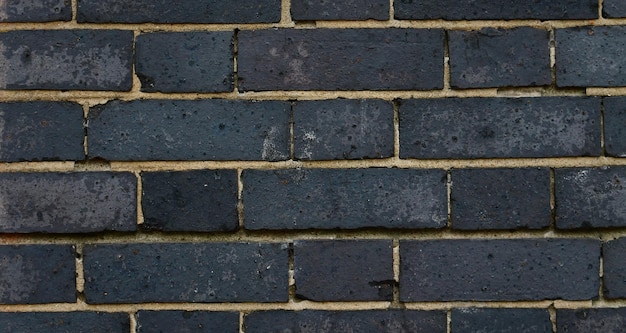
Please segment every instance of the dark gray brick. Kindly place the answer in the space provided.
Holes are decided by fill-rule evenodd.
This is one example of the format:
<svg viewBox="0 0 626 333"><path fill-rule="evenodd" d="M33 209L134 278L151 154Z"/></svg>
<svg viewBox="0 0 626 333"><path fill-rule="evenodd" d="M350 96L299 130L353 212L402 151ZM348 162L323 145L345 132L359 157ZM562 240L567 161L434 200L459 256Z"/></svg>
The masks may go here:
<svg viewBox="0 0 626 333"><path fill-rule="evenodd" d="M515 229L522 228L537 229L549 227L551 222L550 193L550 171L546 168L539 169L475 169L453 170L451 174L452 184L451 197L452 225L454 229L474 230L491 229Z"/></svg>
<svg viewBox="0 0 626 333"><path fill-rule="evenodd" d="M626 98L622 97L604 98L604 134L606 155L618 157L626 157Z"/></svg>
<svg viewBox="0 0 626 333"><path fill-rule="evenodd" d="M608 18L622 18L626 17L626 3L622 0L603 0L603 9L602 16Z"/></svg>
<svg viewBox="0 0 626 333"><path fill-rule="evenodd" d="M10 313L0 313L0 322L2 325L0 332L5 333L57 333L78 332L82 333L95 332L126 333L130 331L130 319L127 313L82 312L16 312Z"/></svg>
<svg viewBox="0 0 626 333"><path fill-rule="evenodd" d="M83 143L84 139L83 116L82 107L78 104L67 102L28 102L24 103L0 103L0 160L9 162L22 161L65 160L81 160L85 158Z"/></svg>
<svg viewBox="0 0 626 333"><path fill-rule="evenodd" d="M389 19L390 12L389 1L385 0L354 0L348 1L336 0L326 1L304 0L295 0L291 2L291 15L293 20L366 20L370 19L377 20L385 20Z"/></svg>
<svg viewBox="0 0 626 333"><path fill-rule="evenodd" d="M296 241L294 245L295 262L294 267L294 275L296 286L296 296L302 299L318 301L358 301L393 300L393 265L392 240L382 240L364 241L360 240L348 241L327 240L325 241Z"/></svg>
<svg viewBox="0 0 626 333"><path fill-rule="evenodd" d="M91 109L89 115L89 157L98 157L110 160L284 160L289 159L289 130L290 106L287 102L273 101L262 101L258 102L225 100L138 100L129 102L114 101Z"/></svg>
<svg viewBox="0 0 626 333"><path fill-rule="evenodd" d="M39 22L62 21L70 21L72 18L72 13L71 2L68 0L4 0L0 6L0 22Z"/></svg>
<svg viewBox="0 0 626 333"><path fill-rule="evenodd" d="M86 22L105 23L109 22L130 23L248 23L279 22L281 15L281 0L232 0L228 1L212 0L201 1L189 0L178 1L173 5L171 1L163 0L136 0L132 1L120 0L78 0L77 22Z"/></svg>
<svg viewBox="0 0 626 333"><path fill-rule="evenodd" d="M460 308L458 309L453 309L451 315L451 332L476 332L509 333L552 333L552 324L550 320L550 315L546 309L495 309L473 308Z"/></svg>
<svg viewBox="0 0 626 333"><path fill-rule="evenodd" d="M222 31L218 32L190 32L174 33L170 32L142 34L137 37L135 48L135 66L137 75L141 82L141 91L148 92L224 92L233 90L233 75L234 69L233 56L233 43L234 33L229 31Z"/></svg>
<svg viewBox="0 0 626 333"><path fill-rule="evenodd" d="M84 253L85 296L87 302L92 304L107 303L191 302L286 302L288 298L288 244L208 243L161 243L159 244L106 244L85 246Z"/></svg>
<svg viewBox="0 0 626 333"><path fill-rule="evenodd" d="M626 286L623 281L626 281L626 256L623 255L626 253L626 238L620 238L603 244L603 280L604 296L609 299L622 298L626 298Z"/></svg>
<svg viewBox="0 0 626 333"><path fill-rule="evenodd" d="M71 245L26 245L12 246L2 245L0 249L0 304L26 304L49 303L70 303L76 301L75 272L75 251Z"/></svg>
<svg viewBox="0 0 626 333"><path fill-rule="evenodd" d="M423 333L446 333L446 313L442 311L383 310L351 311L327 311L305 310L303 311L267 311L253 312L245 316L244 321L246 333L278 333L289 332L296 333L319 332L383 333L402 332Z"/></svg>
<svg viewBox="0 0 626 333"><path fill-rule="evenodd" d="M111 30L34 30L32 31L11 31L0 34L0 67L4 69L0 79L0 89L47 89L70 90L105 90L128 91L132 85L132 69L133 31Z"/></svg>
<svg viewBox="0 0 626 333"><path fill-rule="evenodd" d="M294 169L290 170L245 170L243 174L244 226L248 229L353 229L370 227L411 229L416 228L441 228L447 225L446 173L442 170L372 169Z"/></svg>
<svg viewBox="0 0 626 333"><path fill-rule="evenodd" d="M556 84L560 87L615 86L626 86L626 59L623 46L626 41L626 26L607 26L597 27L589 26L555 30L556 50Z"/></svg>
<svg viewBox="0 0 626 333"><path fill-rule="evenodd" d="M235 312L219 312L197 311L139 311L137 314L137 333L170 332L209 332L232 333L239 333L239 313Z"/></svg>
<svg viewBox="0 0 626 333"><path fill-rule="evenodd" d="M286 90L420 90L439 89L443 87L443 57L444 35L443 30L415 29L282 29L276 30L241 31L238 35L238 67L239 89L243 91Z"/></svg>
<svg viewBox="0 0 626 333"><path fill-rule="evenodd" d="M509 239L505 240L448 240L400 241L400 300L407 301L500 301L555 299L574 300L586 300L598 298L599 284L600 245L598 241L590 239Z"/></svg>
<svg viewBox="0 0 626 333"><path fill-rule="evenodd" d="M621 227L626 226L626 189L626 167L605 167L601 168L568 168L555 170L556 227L563 229L588 228Z"/></svg>
<svg viewBox="0 0 626 333"><path fill-rule="evenodd" d="M437 1L427 0L399 0L394 2L395 19L412 19L416 20L433 19L458 20L492 20L533 19L549 20L564 19L593 19L598 17L598 0L582 0L578 1L566 0L524 0L512 1L504 3L499 0L479 0L473 1L441 0Z"/></svg>
<svg viewBox="0 0 626 333"><path fill-rule="evenodd" d="M393 156L394 150L393 105L389 102L378 100L326 100L322 101L305 101L297 102L293 108L295 158L305 160L359 159L368 158L383 158Z"/></svg>
<svg viewBox="0 0 626 333"><path fill-rule="evenodd" d="M570 333L594 333L617 332L624 332L626 325L626 308L599 308L597 309L557 309L556 314L557 332Z"/></svg>
<svg viewBox="0 0 626 333"><path fill-rule="evenodd" d="M136 229L136 197L137 179L132 173L82 172L80 173L5 173L0 176L0 232L11 233L30 233L35 232L58 233L77 233L96 232L108 230L119 231L132 231Z"/></svg>
<svg viewBox="0 0 626 333"><path fill-rule="evenodd" d="M197 170L195 171L171 172L154 172L142 173L142 208L144 219L143 227L153 230L176 231L232 231L237 229L238 225L237 203L238 183L236 170Z"/></svg>
<svg viewBox="0 0 626 333"><path fill-rule="evenodd" d="M478 88L512 86L531 86L550 85L552 80L551 75L549 45L550 41L549 32L545 30L526 27L511 29L497 29L489 28L473 31L449 31L450 73L451 86L457 88Z"/></svg>
<svg viewBox="0 0 626 333"><path fill-rule="evenodd" d="M587 156L600 156L600 98L543 97L541 98L459 98L403 100L399 110L400 158L489 158L522 157Z"/></svg>

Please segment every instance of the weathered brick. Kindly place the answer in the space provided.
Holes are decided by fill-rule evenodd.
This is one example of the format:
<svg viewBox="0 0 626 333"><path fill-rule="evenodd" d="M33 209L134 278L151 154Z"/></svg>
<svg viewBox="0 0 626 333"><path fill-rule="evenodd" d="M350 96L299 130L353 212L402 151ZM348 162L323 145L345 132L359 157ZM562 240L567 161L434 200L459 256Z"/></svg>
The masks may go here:
<svg viewBox="0 0 626 333"><path fill-rule="evenodd" d="M70 21L72 18L72 13L71 2L67 0L4 0L0 6L0 22L39 22L62 21Z"/></svg>
<svg viewBox="0 0 626 333"><path fill-rule="evenodd" d="M342 1L337 0L325 1L303 0L295 0L291 2L291 15L293 20L366 20L370 19L377 20L385 20L389 19L389 1L385 0L364 0Z"/></svg>
<svg viewBox="0 0 626 333"><path fill-rule="evenodd" d="M0 33L0 66L3 70L0 76L0 89L46 89L69 90L107 90L126 91L132 88L132 69L133 31L111 30L30 30L28 31L12 31Z"/></svg>
<svg viewBox="0 0 626 333"><path fill-rule="evenodd" d="M621 18L626 17L626 3L622 0L603 0L603 9L602 16L608 18Z"/></svg>
<svg viewBox="0 0 626 333"><path fill-rule="evenodd" d="M27 102L25 103L0 103L0 160L9 162L20 161L63 160L81 160L85 158L83 143L84 139L83 118L83 108L78 104L67 102Z"/></svg>
<svg viewBox="0 0 626 333"><path fill-rule="evenodd" d="M501 239L497 240L450 240L400 241L400 300L405 301L488 301L540 300L549 299L584 300L598 298L599 284L600 245L598 241L590 239Z"/></svg>
<svg viewBox="0 0 626 333"><path fill-rule="evenodd" d="M626 238L620 238L603 244L603 280L604 296L609 299L622 298L626 298L626 286L624 282L626 279L626 256L623 255L626 253Z"/></svg>
<svg viewBox="0 0 626 333"><path fill-rule="evenodd" d="M451 318L451 332L484 332L513 333L517 332L532 333L552 333L552 324L550 320L550 315L546 309L523 309L519 308L511 309L496 309L474 308L461 308L457 309L452 309Z"/></svg>
<svg viewBox="0 0 626 333"><path fill-rule="evenodd" d="M6 312L0 314L0 321L2 325L0 332L7 333L27 332L32 333L53 333L76 332L96 332L127 333L130 329L130 319L127 313L82 312Z"/></svg>
<svg viewBox="0 0 626 333"><path fill-rule="evenodd" d="M555 170L556 227L563 229L588 228L621 227L626 226L626 187L626 167L605 167L601 168L567 168Z"/></svg>
<svg viewBox="0 0 626 333"><path fill-rule="evenodd" d="M393 257L391 240L358 241L346 241L328 240L326 241L295 241L294 246L294 254L295 258L294 275L296 286L296 294L299 298L317 301L367 301L384 300L391 301L393 297L393 287L395 283L393 279Z"/></svg>
<svg viewBox="0 0 626 333"><path fill-rule="evenodd" d="M626 86L626 59L623 55L624 51L623 45L626 41L626 26L607 26L597 27L590 26L555 30L556 50L556 84L560 87L613 86Z"/></svg>
<svg viewBox="0 0 626 333"><path fill-rule="evenodd" d="M241 31L238 35L238 67L239 89L243 91L286 90L420 90L439 89L443 87L443 60L444 32L438 29L281 29L275 30Z"/></svg>
<svg viewBox="0 0 626 333"><path fill-rule="evenodd" d="M142 208L144 219L143 227L153 230L176 231L232 231L238 228L237 202L238 184L236 170L197 170L195 171L171 172L154 172L142 173Z"/></svg>
<svg viewBox="0 0 626 333"><path fill-rule="evenodd" d="M76 298L75 275L75 251L71 245L30 245L8 246L2 245L0 249L0 304L24 304L74 302Z"/></svg>
<svg viewBox="0 0 626 333"><path fill-rule="evenodd" d="M110 160L285 160L289 158L289 120L290 106L287 102L273 101L262 101L258 102L227 100L137 100L129 102L113 101L101 106L96 106L90 110L88 135L89 157L98 157Z"/></svg>
<svg viewBox="0 0 626 333"><path fill-rule="evenodd" d="M537 229L549 227L551 222L550 193L550 172L548 168L534 169L473 169L453 170L451 174L452 183L451 196L452 225L454 229L474 230L489 229L513 229L522 228Z"/></svg>
<svg viewBox="0 0 626 333"><path fill-rule="evenodd" d="M174 33L170 32L142 34L137 37L135 48L136 73L141 82L141 91L148 92L224 92L233 90L233 74L234 70L233 55L233 43L234 33L230 31L221 31L219 32L190 32Z"/></svg>
<svg viewBox="0 0 626 333"><path fill-rule="evenodd" d="M598 308L596 309L556 309L556 316L557 332L570 333L592 333L615 332L623 332L626 325L626 308Z"/></svg>
<svg viewBox="0 0 626 333"><path fill-rule="evenodd" d="M400 0L394 2L395 19L412 19L416 20L433 19L458 20L497 20L530 19L552 20L561 19L593 19L598 17L598 2L594 0L583 0L579 1L565 0L526 0L503 3L497 0L482 0L472 1L442 0L437 1L425 0Z"/></svg>
<svg viewBox="0 0 626 333"><path fill-rule="evenodd" d="M626 98L622 97L608 97L604 99L604 128L605 150L607 155L617 157L626 157Z"/></svg>
<svg viewBox="0 0 626 333"><path fill-rule="evenodd" d="M80 173L5 173L0 176L0 232L11 233L29 233L36 232L59 233L75 233L96 232L108 230L119 231L132 231L136 229L136 195L137 179L132 173L82 172Z"/></svg>
<svg viewBox="0 0 626 333"><path fill-rule="evenodd" d="M86 301L93 304L106 303L184 302L286 302L288 298L288 245L269 243L161 243L157 244L105 244L84 246L84 259L85 293Z"/></svg>
<svg viewBox="0 0 626 333"><path fill-rule="evenodd" d="M328 311L304 310L302 311L265 311L253 312L245 316L244 320L245 332L250 333L265 333L270 332L274 333L285 332L301 333L310 332L343 332L366 333L390 333L394 332L431 333L446 333L446 313L442 311L385 310L349 311Z"/></svg>
<svg viewBox="0 0 626 333"><path fill-rule="evenodd" d="M128 23L260 23L280 22L281 14L281 0L232 0L228 1L212 0L203 1L187 0L177 1L175 5L170 1L164 0L136 0L132 1L118 0L78 0L77 21L83 22L105 23L109 22Z"/></svg>
<svg viewBox="0 0 626 333"><path fill-rule="evenodd" d="M600 140L600 98L549 97L541 98L469 98L419 99L402 101L399 111L400 151L400 158L489 158L522 157L587 156L597 156L601 153Z"/></svg>
<svg viewBox="0 0 626 333"><path fill-rule="evenodd" d="M353 159L392 157L394 153L394 130L393 126L394 116L393 105L389 102L378 100L325 100L321 101L305 101L297 102L293 107L295 159L312 160Z"/></svg>
<svg viewBox="0 0 626 333"><path fill-rule="evenodd" d="M441 228L447 225L446 173L442 170L372 169L292 169L288 170L244 170L243 175L244 224L246 229L351 229L372 227L409 229L418 228Z"/></svg>
<svg viewBox="0 0 626 333"><path fill-rule="evenodd" d="M451 86L457 88L478 88L512 86L531 86L550 85L552 80L551 75L549 46L550 42L549 31L525 27L511 29L497 29L489 28L473 31L449 31L450 73Z"/></svg>
<svg viewBox="0 0 626 333"><path fill-rule="evenodd" d="M210 332L233 333L239 333L239 313L235 312L219 312L197 311L139 311L137 314L137 333L168 332Z"/></svg>

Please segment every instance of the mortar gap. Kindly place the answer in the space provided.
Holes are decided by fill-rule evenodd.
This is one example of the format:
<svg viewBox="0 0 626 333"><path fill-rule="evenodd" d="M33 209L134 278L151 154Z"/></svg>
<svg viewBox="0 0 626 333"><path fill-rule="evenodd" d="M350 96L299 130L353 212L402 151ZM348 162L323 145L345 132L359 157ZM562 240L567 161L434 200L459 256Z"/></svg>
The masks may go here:
<svg viewBox="0 0 626 333"><path fill-rule="evenodd" d="M399 284L400 274L400 264L399 239L395 238L392 241L392 258L393 278L394 282L393 287L393 299L391 305L392 308L402 308L403 306L400 300Z"/></svg>
<svg viewBox="0 0 626 333"><path fill-rule="evenodd" d="M76 278L75 276L76 291L77 301L85 303L84 289L85 281L84 275L83 254L83 244L78 243L74 245L75 255L75 265L76 273L75 271Z"/></svg>
<svg viewBox="0 0 626 333"><path fill-rule="evenodd" d="M556 309L554 305L554 303L552 303L548 308L549 316L552 326L552 331L553 333L557 333L557 322Z"/></svg>
<svg viewBox="0 0 626 333"><path fill-rule="evenodd" d="M130 323L130 332L132 333L136 333L137 331L137 321L136 314L137 316L137 311L134 311L129 313Z"/></svg>
<svg viewBox="0 0 626 333"><path fill-rule="evenodd" d="M600 300L604 300L604 259L603 261L604 253L604 247L602 243L601 248L601 254L599 264L599 284L598 299Z"/></svg>
<svg viewBox="0 0 626 333"><path fill-rule="evenodd" d="M556 229L556 201L555 178L555 169L550 167L549 172L549 178L550 198L549 196L550 204L550 230L555 231Z"/></svg>
<svg viewBox="0 0 626 333"><path fill-rule="evenodd" d="M451 327L452 317L452 313L451 309L448 309L446 312L446 331L447 333L451 333Z"/></svg>
<svg viewBox="0 0 626 333"><path fill-rule="evenodd" d="M240 311L239 314L239 333L243 333L245 332L244 325L244 319L245 313L242 311Z"/></svg>
<svg viewBox="0 0 626 333"><path fill-rule="evenodd" d="M298 297L297 298L296 292L295 269L295 249L294 242L290 242L289 244L288 257L289 255L288 262L289 282L288 291L288 298L290 303L296 302Z"/></svg>
<svg viewBox="0 0 626 333"><path fill-rule="evenodd" d="M288 26L293 24L294 22L292 21L291 12L291 5L290 0L282 0L281 3L281 15L280 22L279 24L283 26Z"/></svg>
<svg viewBox="0 0 626 333"><path fill-rule="evenodd" d="M238 198L237 207L238 223L238 227L240 231L244 230L244 214L243 191L243 180L242 176L243 172L243 169L237 169L237 200Z"/></svg>
<svg viewBox="0 0 626 333"><path fill-rule="evenodd" d="M89 156L88 145L88 130L89 122L88 118L89 110L89 106L87 103L83 103L85 104L82 104L83 112L83 128L84 132L83 147L85 156L84 160L88 160Z"/></svg>
<svg viewBox="0 0 626 333"><path fill-rule="evenodd" d="M290 115L289 124L290 154L290 158L292 161L295 160L295 139L294 134L295 122L294 117L295 119L294 107L295 101L289 101L290 103Z"/></svg>
<svg viewBox="0 0 626 333"><path fill-rule="evenodd" d="M601 98L600 111L600 130L601 138L600 136L601 142L600 140L601 146L601 155L602 157L606 157L606 152L605 131L605 110L604 97Z"/></svg>
<svg viewBox="0 0 626 333"><path fill-rule="evenodd" d="M137 178L137 194L136 198L137 204L136 202L137 212L137 225L140 226L144 224L144 218L142 205L143 187L142 175L140 171L136 171L135 174Z"/></svg>
<svg viewBox="0 0 626 333"><path fill-rule="evenodd" d="M400 144L399 117L399 110L401 102L400 99L394 99L393 101L392 99L393 111L393 119L394 141L394 157L398 159L400 159Z"/></svg>
<svg viewBox="0 0 626 333"><path fill-rule="evenodd" d="M395 17L394 17L395 15L394 0L389 0L389 19L390 21L394 21Z"/></svg>
<svg viewBox="0 0 626 333"><path fill-rule="evenodd" d="M444 57L443 61L444 61L443 67L444 71L443 76L444 74L443 81L443 90L446 91L450 91L451 89L451 84L450 61L449 38L449 32L445 30L444 35Z"/></svg>
<svg viewBox="0 0 626 333"><path fill-rule="evenodd" d="M451 177L452 170L448 170L446 174L446 184L447 206L447 229L452 229L452 203L451 205L452 199L451 195L452 187L452 175Z"/></svg>
<svg viewBox="0 0 626 333"><path fill-rule="evenodd" d="M141 87L142 85L136 70L136 48L137 38L141 33L142 32L138 30L134 30L133 33L132 58L133 56L132 71L132 84L130 92L139 93L141 92Z"/></svg>
<svg viewBox="0 0 626 333"><path fill-rule="evenodd" d="M239 87L238 66L238 35L240 30L237 27L234 31L233 40L233 78L232 76L233 82L233 92L235 93L239 93Z"/></svg>
<svg viewBox="0 0 626 333"><path fill-rule="evenodd" d="M549 51L550 63L551 79L551 83L550 87L554 90L558 89L557 88L556 81L556 46L555 31L553 27L550 27L549 34Z"/></svg>
<svg viewBox="0 0 626 333"><path fill-rule="evenodd" d="M75 23L77 23L77 16L78 6L77 1L79 0L71 0L71 4L72 16L71 21Z"/></svg>
<svg viewBox="0 0 626 333"><path fill-rule="evenodd" d="M604 18L603 15L604 0L599 0L598 3L598 17L599 19L603 19Z"/></svg>

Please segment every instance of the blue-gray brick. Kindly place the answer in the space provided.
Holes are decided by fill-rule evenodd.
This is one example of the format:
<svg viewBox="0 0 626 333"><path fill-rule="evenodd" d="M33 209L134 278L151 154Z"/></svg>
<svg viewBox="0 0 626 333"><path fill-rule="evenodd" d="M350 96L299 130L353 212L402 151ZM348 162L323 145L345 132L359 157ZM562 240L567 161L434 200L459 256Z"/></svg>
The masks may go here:
<svg viewBox="0 0 626 333"><path fill-rule="evenodd" d="M91 109L89 115L88 143L89 157L98 157L110 160L285 160L289 158L289 130L290 106L288 102L272 101L193 100L136 100L130 102L114 101Z"/></svg>
<svg viewBox="0 0 626 333"><path fill-rule="evenodd" d="M389 1L385 0L353 0L349 1L337 0L326 1L306 0L295 0L291 2L291 16L293 20L366 20L370 19L377 20L385 20L389 19Z"/></svg>
<svg viewBox="0 0 626 333"><path fill-rule="evenodd" d="M373 227L382 228L417 229L422 228L441 228L447 225L446 173L442 170L374 169L291 169L289 170L244 170L243 175L244 225L246 229L352 229Z"/></svg>
<svg viewBox="0 0 626 333"><path fill-rule="evenodd" d="M243 91L288 90L420 90L439 89L443 87L443 58L444 32L438 29L281 29L273 30L241 31L238 36L238 67L239 89Z"/></svg>
<svg viewBox="0 0 626 333"><path fill-rule="evenodd" d="M93 304L108 303L192 302L286 302L288 298L288 245L275 243L160 243L156 244L109 244L89 245L84 247L84 257L85 295L87 303Z"/></svg>
<svg viewBox="0 0 626 333"><path fill-rule="evenodd" d="M4 69L0 79L0 89L103 90L128 91L132 87L132 69L133 31L111 30L32 30L28 31L11 31L0 34L0 67Z"/></svg>
<svg viewBox="0 0 626 333"><path fill-rule="evenodd" d="M83 143L84 139L83 116L82 107L78 104L67 102L28 102L24 103L0 103L0 160L9 162L22 161L67 160L81 160L85 158Z"/></svg>
<svg viewBox="0 0 626 333"><path fill-rule="evenodd" d="M170 332L209 332L232 333L239 333L239 313L235 312L220 312L198 311L139 311L137 314L137 333Z"/></svg>
<svg viewBox="0 0 626 333"><path fill-rule="evenodd" d="M622 97L608 97L604 99L604 128L605 150L607 155L617 157L626 157L626 98Z"/></svg>
<svg viewBox="0 0 626 333"><path fill-rule="evenodd" d="M548 311L545 309L512 309L458 308L451 311L451 332L475 332L508 333L552 333L552 325Z"/></svg>
<svg viewBox="0 0 626 333"><path fill-rule="evenodd" d="M460 98L403 100L399 110L400 158L491 158L524 157L587 156L597 156L601 153L600 138L600 98L560 97L544 97L540 98Z"/></svg>
<svg viewBox="0 0 626 333"><path fill-rule="evenodd" d="M366 158L383 158L393 156L394 150L393 105L389 102L378 100L324 100L322 101L304 101L298 102L293 106L294 140L295 158L305 160L361 159Z"/></svg>
<svg viewBox="0 0 626 333"><path fill-rule="evenodd" d="M2 245L0 249L0 304L26 304L49 303L70 303L76 301L75 272L75 252L72 246L68 245L22 245L14 246Z"/></svg>
<svg viewBox="0 0 626 333"><path fill-rule="evenodd" d="M132 173L82 172L78 173L4 173L0 175L0 233L31 233L35 232L56 233L81 233L107 231L132 231L136 229L136 197L137 179Z"/></svg>
<svg viewBox="0 0 626 333"><path fill-rule="evenodd" d="M626 325L626 308L598 308L596 309L556 309L556 315L557 333L593 333L616 332L623 332Z"/></svg>
<svg viewBox="0 0 626 333"><path fill-rule="evenodd" d="M152 172L142 173L142 208L144 220L143 227L152 230L177 231L232 231L238 228L237 201L238 186L236 170L197 170L193 171L171 172Z"/></svg>
<svg viewBox="0 0 626 333"><path fill-rule="evenodd" d="M33 333L57 333L78 332L83 333L94 332L127 333L130 329L130 319L127 313L82 312L81 312L7 312L0 313L1 333L20 333L24 332Z"/></svg>
<svg viewBox="0 0 626 333"><path fill-rule="evenodd" d="M626 256L623 255L626 253L626 238L620 238L608 242L603 245L603 280L604 296L609 299L624 298L626 297L626 286L623 281L626 281Z"/></svg>
<svg viewBox="0 0 626 333"><path fill-rule="evenodd" d="M503 239L498 240L448 240L400 241L400 300L405 301L504 301L558 299L571 300L586 300L598 298L599 284L600 245L598 241L590 239Z"/></svg>
<svg viewBox="0 0 626 333"><path fill-rule="evenodd" d="M219 31L221 32L183 32L179 33L171 32L142 34L137 37L135 48L135 65L136 73L141 82L141 91L148 92L224 92L233 90L233 73L234 69L233 56L233 32Z"/></svg>
<svg viewBox="0 0 626 333"><path fill-rule="evenodd" d="M63 21L70 21L72 18L72 13L71 2L67 0L4 0L0 6L0 22L40 22Z"/></svg>
<svg viewBox="0 0 626 333"><path fill-rule="evenodd" d="M610 18L622 18L626 17L626 3L622 0L603 0L603 17Z"/></svg>

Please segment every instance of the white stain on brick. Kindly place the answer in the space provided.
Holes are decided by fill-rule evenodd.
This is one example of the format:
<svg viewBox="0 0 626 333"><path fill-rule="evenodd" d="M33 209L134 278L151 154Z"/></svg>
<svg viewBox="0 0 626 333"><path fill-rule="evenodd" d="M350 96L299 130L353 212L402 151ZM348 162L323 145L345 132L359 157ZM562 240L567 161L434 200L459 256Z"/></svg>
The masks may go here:
<svg viewBox="0 0 626 333"><path fill-rule="evenodd" d="M277 160L286 158L286 156L280 152L277 148L277 143L280 139L279 136L280 132L276 126L272 126L266 134L263 142L262 153L262 159Z"/></svg>

